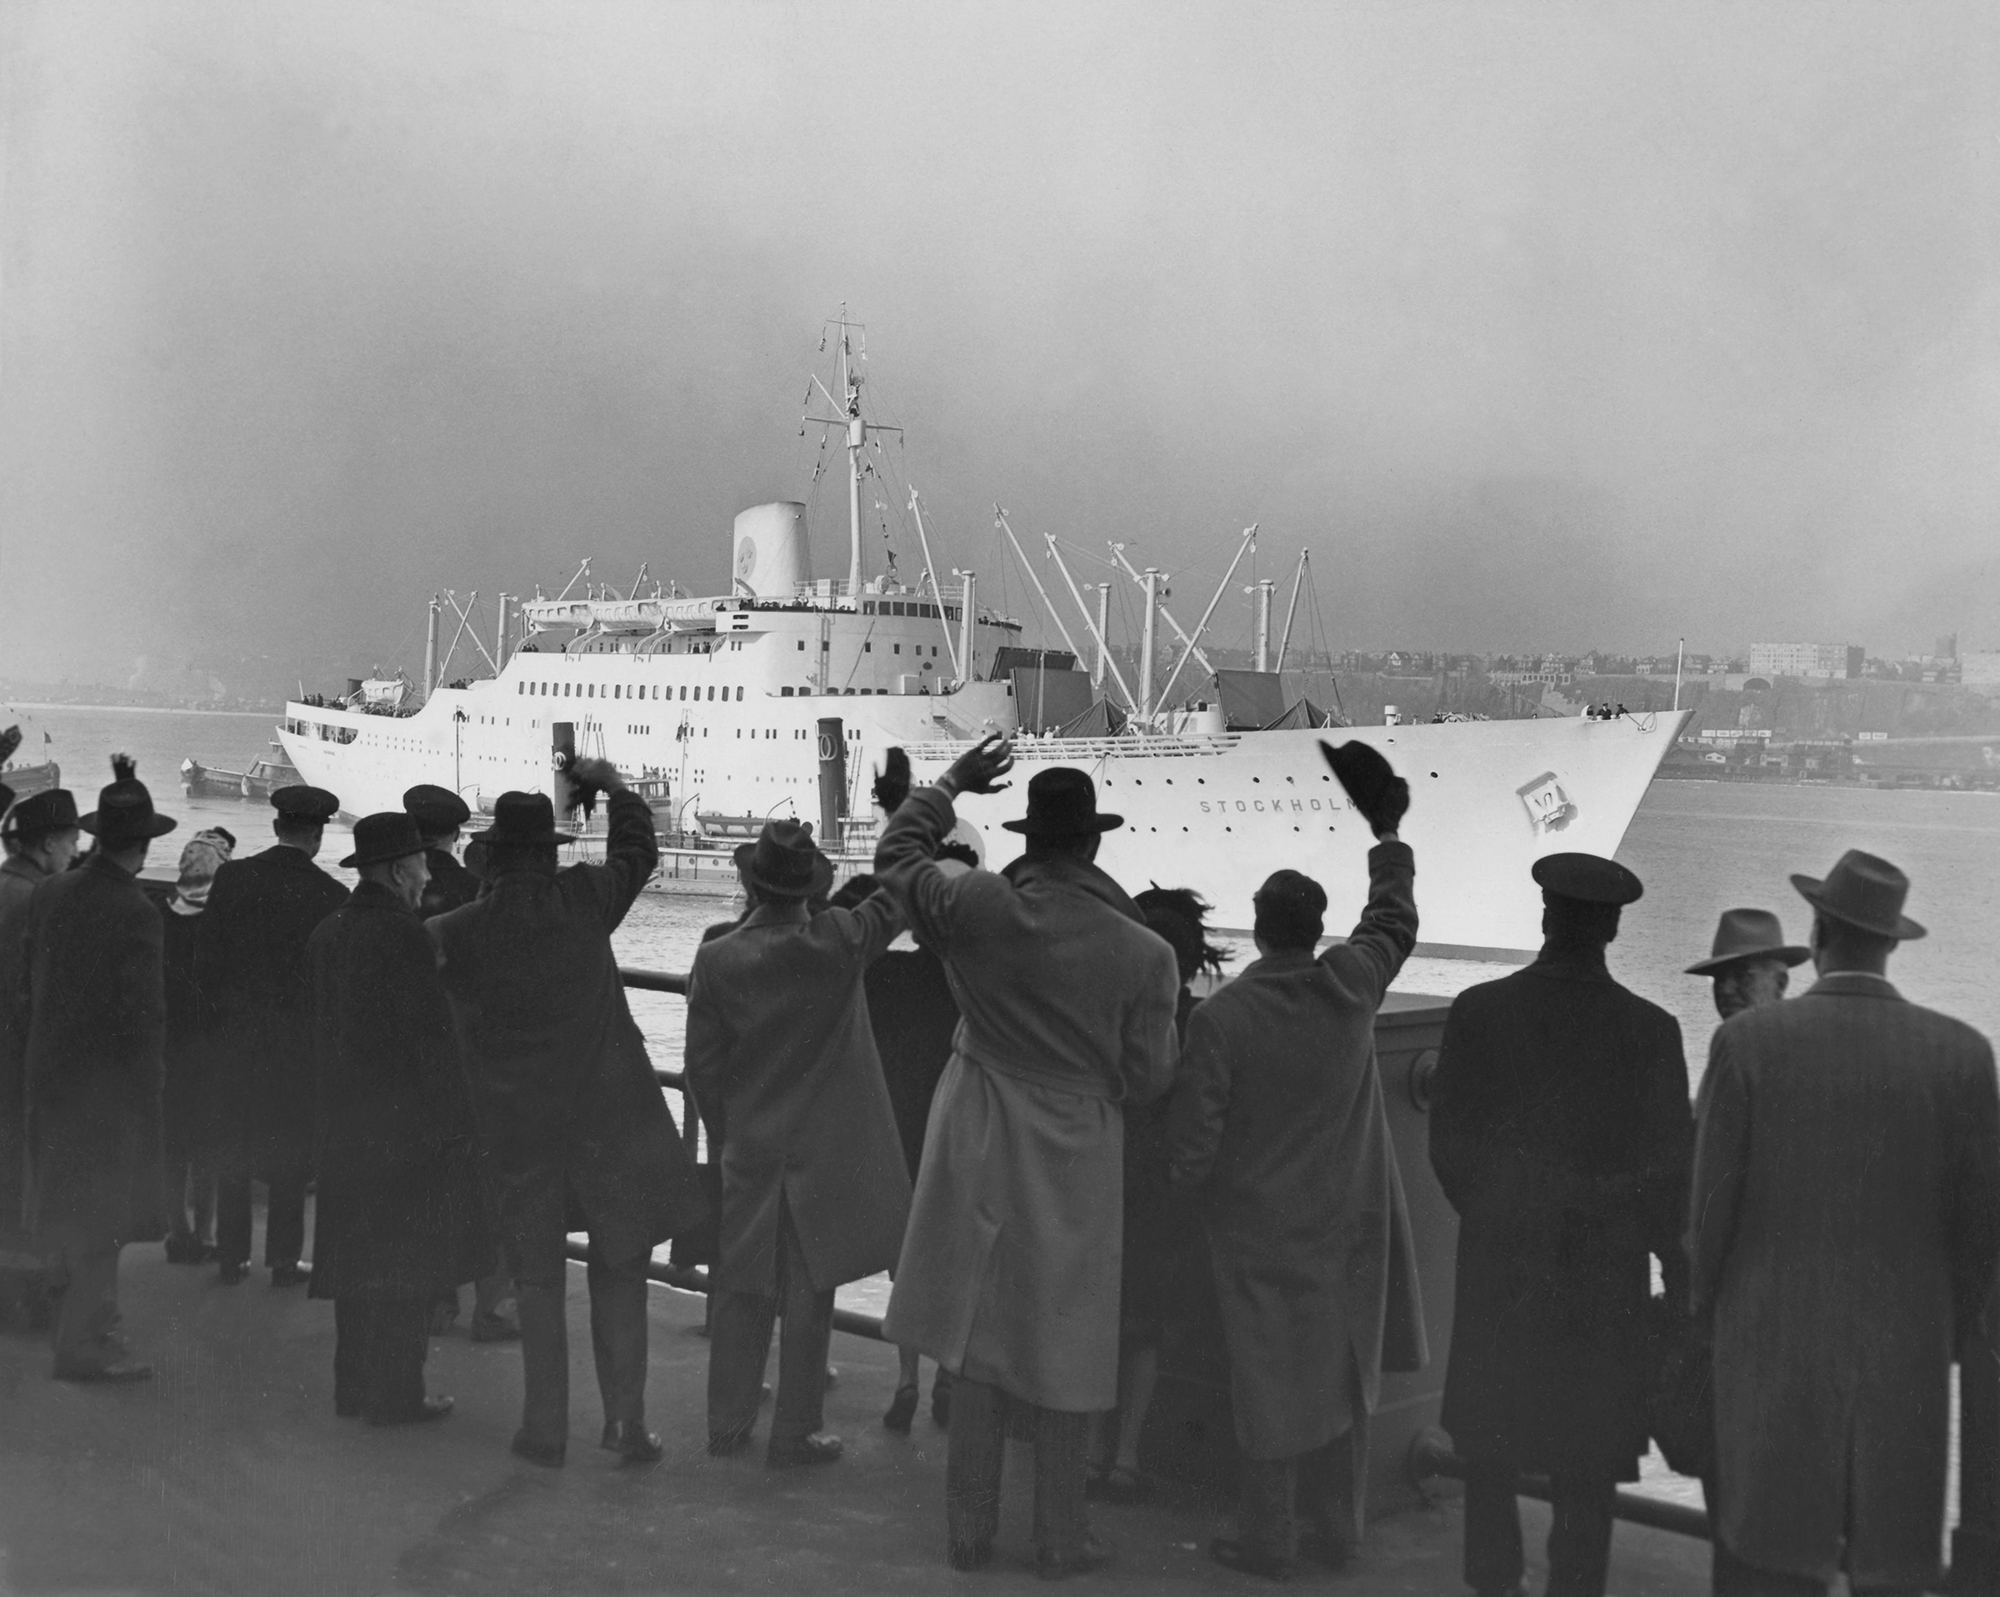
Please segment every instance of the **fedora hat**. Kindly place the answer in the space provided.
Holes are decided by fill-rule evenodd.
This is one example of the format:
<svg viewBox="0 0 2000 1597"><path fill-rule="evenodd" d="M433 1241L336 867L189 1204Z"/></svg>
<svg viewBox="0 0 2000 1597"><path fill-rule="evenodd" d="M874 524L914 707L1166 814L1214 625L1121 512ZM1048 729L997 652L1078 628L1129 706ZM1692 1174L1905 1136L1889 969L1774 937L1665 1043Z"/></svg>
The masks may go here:
<svg viewBox="0 0 2000 1597"><path fill-rule="evenodd" d="M365 816L355 823L353 834L354 852L339 862L343 867L359 869L425 852L426 846L415 819L404 811L386 811Z"/></svg>
<svg viewBox="0 0 2000 1597"><path fill-rule="evenodd" d="M1094 782L1087 772L1071 767L1056 767L1034 774L1027 787L1028 810L1025 818L1001 822L1004 828L1030 837L1053 836L1076 836L1107 832L1123 825L1123 815L1097 812Z"/></svg>
<svg viewBox="0 0 2000 1597"><path fill-rule="evenodd" d="M5 815L4 822L0 822L0 835L15 838L31 845L49 834L78 827L80 823L73 795L67 789L55 788L40 791L19 799Z"/></svg>
<svg viewBox="0 0 2000 1597"><path fill-rule="evenodd" d="M1910 886L1906 874L1887 861L1859 850L1848 850L1823 880L1799 874L1791 874L1791 883L1818 912L1877 935L1900 940L1914 940L1926 936L1926 928L1901 913Z"/></svg>
<svg viewBox="0 0 2000 1597"><path fill-rule="evenodd" d="M823 896L832 884L834 865L815 845L810 824L787 818L767 820L756 842L740 844L732 856L746 883L771 896L802 899Z"/></svg>
<svg viewBox="0 0 2000 1597"><path fill-rule="evenodd" d="M1713 941L1711 956L1685 968L1687 974L1709 975L1746 959L1780 959L1787 967L1801 964L1811 957L1808 947L1785 944L1780 918L1771 911L1752 908L1735 908L1722 912Z"/></svg>
<svg viewBox="0 0 2000 1597"><path fill-rule="evenodd" d="M1551 854L1538 859L1531 868L1532 879L1548 893L1579 901L1620 906L1637 901L1643 894L1643 884L1636 874L1614 861L1585 853L1572 851Z"/></svg>
<svg viewBox="0 0 2000 1597"><path fill-rule="evenodd" d="M475 839L491 845L554 845L576 841L577 834L556 829L553 802L546 794L516 791L501 794L494 804L491 826L475 835Z"/></svg>
<svg viewBox="0 0 2000 1597"><path fill-rule="evenodd" d="M97 809L79 819L80 828L114 847L159 837L175 829L177 823L173 818L157 815L148 789L136 776L136 764L128 756L113 756L114 781L100 790Z"/></svg>

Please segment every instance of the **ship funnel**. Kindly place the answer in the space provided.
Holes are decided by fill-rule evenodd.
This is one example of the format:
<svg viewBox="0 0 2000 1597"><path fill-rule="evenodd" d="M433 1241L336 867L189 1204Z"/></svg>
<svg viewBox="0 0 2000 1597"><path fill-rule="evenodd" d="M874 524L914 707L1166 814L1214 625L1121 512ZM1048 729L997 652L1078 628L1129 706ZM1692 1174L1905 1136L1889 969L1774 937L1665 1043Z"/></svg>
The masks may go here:
<svg viewBox="0 0 2000 1597"><path fill-rule="evenodd" d="M804 503L783 501L754 506L739 513L734 520L732 566L736 592L762 597L792 598L800 586L811 582L811 566Z"/></svg>

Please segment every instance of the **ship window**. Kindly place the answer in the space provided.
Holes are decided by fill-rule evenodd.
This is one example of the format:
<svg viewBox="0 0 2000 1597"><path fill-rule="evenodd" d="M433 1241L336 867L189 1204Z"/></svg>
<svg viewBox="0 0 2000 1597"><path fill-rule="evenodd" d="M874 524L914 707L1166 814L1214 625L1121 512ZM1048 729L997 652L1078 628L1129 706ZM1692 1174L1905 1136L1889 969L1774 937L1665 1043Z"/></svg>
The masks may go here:
<svg viewBox="0 0 2000 1597"><path fill-rule="evenodd" d="M874 601L864 601L862 607L863 614L872 615L876 613L877 607Z"/></svg>
<svg viewBox="0 0 2000 1597"><path fill-rule="evenodd" d="M864 653L872 652L872 642L864 642Z"/></svg>
<svg viewBox="0 0 2000 1597"><path fill-rule="evenodd" d="M900 643L893 645L893 652L900 655L901 649Z"/></svg>
<svg viewBox="0 0 2000 1597"><path fill-rule="evenodd" d="M797 647L798 651L803 652L805 649L805 640L802 638L797 641Z"/></svg>
<svg viewBox="0 0 2000 1597"><path fill-rule="evenodd" d="M708 688L707 697L710 702L716 698L715 689L712 685Z"/></svg>
<svg viewBox="0 0 2000 1597"><path fill-rule="evenodd" d="M614 685L614 698L622 698L622 684Z"/></svg>
<svg viewBox="0 0 2000 1597"><path fill-rule="evenodd" d="M787 685L780 688L780 695L784 697L791 697L793 694L793 689Z"/></svg>
<svg viewBox="0 0 2000 1597"><path fill-rule="evenodd" d="M680 687L680 700L685 701L688 695L688 688L685 684Z"/></svg>
<svg viewBox="0 0 2000 1597"><path fill-rule="evenodd" d="M567 697L571 695L571 683L563 683L563 696Z"/></svg>
<svg viewBox="0 0 2000 1597"><path fill-rule="evenodd" d="M737 702L741 702L744 697L744 688L739 685L736 689L735 697Z"/></svg>

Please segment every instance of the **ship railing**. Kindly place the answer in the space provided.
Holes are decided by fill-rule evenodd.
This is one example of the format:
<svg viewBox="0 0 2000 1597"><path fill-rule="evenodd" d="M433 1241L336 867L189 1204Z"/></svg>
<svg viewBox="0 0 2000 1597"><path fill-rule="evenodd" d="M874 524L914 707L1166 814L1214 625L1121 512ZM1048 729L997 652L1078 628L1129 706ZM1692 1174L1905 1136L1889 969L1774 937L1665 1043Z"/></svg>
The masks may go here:
<svg viewBox="0 0 2000 1597"><path fill-rule="evenodd" d="M1241 740L1240 734L1135 734L1128 736L1074 738L1018 732L1013 735L1017 755L1037 759L1058 758L1088 761L1108 757L1131 758L1202 756L1217 755L1233 749ZM968 738L955 740L931 740L904 745L912 760L952 761L977 739Z"/></svg>
<svg viewBox="0 0 2000 1597"><path fill-rule="evenodd" d="M2000 1597L2000 1283L1996 1283L1994 1310L1983 1317L1959 1363L1958 1438L1959 1522L1951 1532L1951 1565L1931 1590L1954 1597ZM1614 1497L1614 1514L1630 1523L1707 1540L1712 1535L1709 1515L1704 1509L1620 1487ZM1412 1483L1418 1486L1439 1478L1463 1479L1464 1466L1446 1433L1435 1429L1422 1432L1412 1443L1404 1466ZM647 1267L648 1279L678 1290L706 1294L714 1290L708 1269L653 1260ZM699 1134L682 1071L656 1067L654 1074L663 1090L682 1095L681 1136L691 1160L697 1156ZM685 996L685 976L622 965L618 973L626 988ZM838 1308L833 1311L833 1329L876 1341L886 1341L881 1317ZM1546 1501L1552 1497L1547 1477L1524 1474L1519 1487L1520 1494ZM585 1262L588 1249L572 1241L567 1248L569 1258Z"/></svg>

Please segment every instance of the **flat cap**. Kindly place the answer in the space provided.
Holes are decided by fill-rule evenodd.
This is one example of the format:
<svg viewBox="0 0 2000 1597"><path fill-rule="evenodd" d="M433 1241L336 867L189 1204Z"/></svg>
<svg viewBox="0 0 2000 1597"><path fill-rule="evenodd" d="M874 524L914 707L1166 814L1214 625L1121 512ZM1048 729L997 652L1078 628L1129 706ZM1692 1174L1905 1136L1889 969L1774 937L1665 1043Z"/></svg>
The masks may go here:
<svg viewBox="0 0 2000 1597"><path fill-rule="evenodd" d="M402 797L403 810L427 833L444 833L463 826L470 818L470 807L457 793L434 784L418 784L406 790Z"/></svg>
<svg viewBox="0 0 2000 1597"><path fill-rule="evenodd" d="M1531 872L1533 878L1546 892L1579 901L1612 905L1624 905L1638 900L1643 894L1643 885L1635 873L1614 861L1579 852L1563 852L1545 856L1535 862Z"/></svg>
<svg viewBox="0 0 2000 1597"><path fill-rule="evenodd" d="M269 801L278 814L291 821L304 825L322 825L334 817L340 807L337 796L326 790L307 785L292 785L272 790Z"/></svg>
<svg viewBox="0 0 2000 1597"><path fill-rule="evenodd" d="M73 795L68 789L54 788L41 791L20 799L6 814L3 829L6 835L24 838L38 838L51 833L79 827L79 815Z"/></svg>

